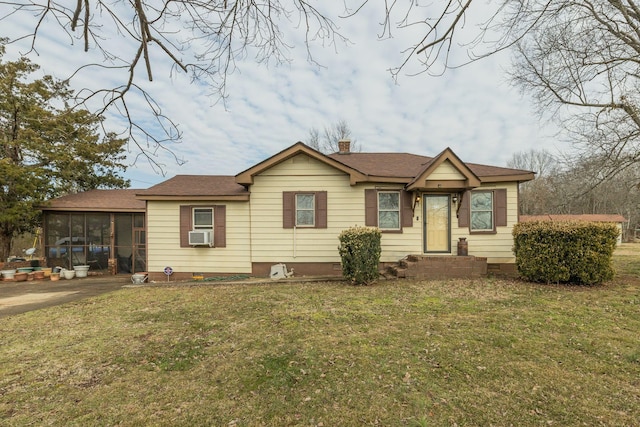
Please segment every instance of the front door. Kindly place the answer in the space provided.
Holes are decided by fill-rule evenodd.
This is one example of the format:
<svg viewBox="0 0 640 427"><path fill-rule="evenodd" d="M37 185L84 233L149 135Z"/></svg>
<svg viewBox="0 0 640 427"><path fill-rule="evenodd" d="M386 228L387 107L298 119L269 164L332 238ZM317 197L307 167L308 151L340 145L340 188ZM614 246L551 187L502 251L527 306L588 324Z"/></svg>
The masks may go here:
<svg viewBox="0 0 640 427"><path fill-rule="evenodd" d="M423 211L424 253L447 253L451 251L450 242L450 195L443 195L423 194Z"/></svg>

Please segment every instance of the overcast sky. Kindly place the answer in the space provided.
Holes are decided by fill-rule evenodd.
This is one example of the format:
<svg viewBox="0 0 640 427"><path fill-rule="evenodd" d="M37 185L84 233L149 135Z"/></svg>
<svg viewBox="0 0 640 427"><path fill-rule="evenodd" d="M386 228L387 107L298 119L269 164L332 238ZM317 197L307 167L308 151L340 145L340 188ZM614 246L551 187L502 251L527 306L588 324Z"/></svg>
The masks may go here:
<svg viewBox="0 0 640 427"><path fill-rule="evenodd" d="M165 176L155 173L143 159L132 166L125 173L133 188L145 188L178 174L212 174L233 175L299 141L306 142L310 127L321 129L340 120L346 120L363 151L378 152L407 152L433 157L448 146L464 161L503 167L515 152L544 148L556 153L564 147L554 138L554 131L534 114L530 100L511 88L504 72L509 65L508 52L445 73L439 77L404 75L395 83L388 70L399 65L403 59L402 52L418 34L401 33L389 40L378 40L380 16L371 7L352 18L338 21L342 32L350 38L351 44L332 47L311 46L314 58L321 66L309 62L300 33L290 33L295 46L290 52L291 62L285 65L258 65L250 58L238 63L238 70L229 77L226 106L207 95L208 91L203 85L191 84L188 76L177 74L171 76L166 62L154 64L155 81L145 85L161 104L164 112L178 123L183 135L183 142L172 147L173 152L187 163L179 167L169 156L161 155L158 159L164 166ZM43 29L37 45L39 56L31 55L31 59L42 67L41 72L65 79L77 65L90 58L77 43L73 47L53 23L48 23ZM78 75L72 82L72 88L120 83L128 76L92 72ZM2 21L0 36L12 37L28 32L34 21L17 16ZM6 60L14 59L26 46L18 44L8 46ZM130 159L134 158L138 151L132 145ZM0 6L0 12L6 13L6 6ZM413 63L408 72L416 70Z"/></svg>

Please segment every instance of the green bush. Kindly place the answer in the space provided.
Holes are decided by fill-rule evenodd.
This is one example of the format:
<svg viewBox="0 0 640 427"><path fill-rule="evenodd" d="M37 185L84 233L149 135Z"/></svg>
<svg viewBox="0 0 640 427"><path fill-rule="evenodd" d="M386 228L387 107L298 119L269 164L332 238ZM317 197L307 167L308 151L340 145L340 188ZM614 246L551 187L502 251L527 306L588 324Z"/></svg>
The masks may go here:
<svg viewBox="0 0 640 427"><path fill-rule="evenodd" d="M340 244L338 248L341 257L343 277L356 285L369 284L375 281L379 275L379 264L381 252L381 233L379 229L367 227L360 227L356 226L342 231L339 237Z"/></svg>
<svg viewBox="0 0 640 427"><path fill-rule="evenodd" d="M613 277L612 257L619 231L615 224L604 223L565 221L567 222L538 221L517 224L513 230L516 265L521 276L534 282L559 283L596 284L609 280Z"/></svg>

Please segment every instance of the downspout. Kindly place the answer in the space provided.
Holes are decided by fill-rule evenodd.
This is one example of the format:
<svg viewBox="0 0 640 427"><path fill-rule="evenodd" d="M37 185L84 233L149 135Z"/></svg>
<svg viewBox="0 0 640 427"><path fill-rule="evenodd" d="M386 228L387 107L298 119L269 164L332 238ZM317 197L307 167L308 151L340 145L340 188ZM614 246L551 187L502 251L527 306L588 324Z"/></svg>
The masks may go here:
<svg viewBox="0 0 640 427"><path fill-rule="evenodd" d="M249 265L252 272L253 272L253 242L254 238L252 228L253 230L253 226L252 211L253 207L250 200L250 193L249 195L249 202L248 200L249 205L248 209L249 213Z"/></svg>
<svg viewBox="0 0 640 427"><path fill-rule="evenodd" d="M296 256L296 249L297 237L296 232L297 228L294 224L293 231L293 257L295 260Z"/></svg>

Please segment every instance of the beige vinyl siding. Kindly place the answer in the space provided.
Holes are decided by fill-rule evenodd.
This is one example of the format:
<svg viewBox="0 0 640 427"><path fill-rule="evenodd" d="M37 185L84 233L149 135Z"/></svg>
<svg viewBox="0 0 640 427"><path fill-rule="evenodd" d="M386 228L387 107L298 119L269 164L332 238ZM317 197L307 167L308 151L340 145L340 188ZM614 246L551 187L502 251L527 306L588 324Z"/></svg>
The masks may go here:
<svg viewBox="0 0 640 427"><path fill-rule="evenodd" d="M276 166L255 177L251 190L252 262L340 262L337 248L340 231L355 225L365 225L364 197L365 189L400 190L403 186L394 184L377 185L368 183L351 186L347 175L304 155L299 155ZM458 237L466 237L469 244L469 254L488 258L489 263L515 262L512 250L513 242L511 231L517 220L517 183L512 183L484 185L482 189L507 188L507 227L497 227L497 234L469 235L468 227L458 229L455 208L451 209L451 253L442 255L456 255ZM284 229L282 221L282 191L321 191L327 191L327 229L310 229L304 228ZM423 252L423 221L420 204L414 210L413 227L404 227L402 232L386 232L382 234L382 249L381 262L394 262L410 254L419 254ZM437 179L461 177L450 163L446 162Z"/></svg>
<svg viewBox="0 0 640 427"><path fill-rule="evenodd" d="M338 236L342 230L365 223L365 189L401 190L403 185L369 183L352 186L347 174L305 155L299 155L270 168L254 178L254 183L250 188L252 200L241 202L147 201L148 270L158 272L169 266L180 273L208 272L231 273L252 273L252 262L284 263L307 262L339 263ZM443 256L456 255L458 237L467 237L470 255L486 257L490 263L514 262L511 230L517 219L517 183L499 183L481 187L481 189L507 188L507 227L497 227L497 234L470 235L468 227L459 228L454 205L451 210L451 253ZM180 248L180 205L226 205L226 248ZM283 228L283 191L302 192L327 191L327 228ZM423 250L423 229L422 206L418 203L413 214L413 227L403 227L402 232L382 232L382 262L395 262L409 254L420 254ZM451 170L452 165L446 162L429 179L458 179L460 174Z"/></svg>
<svg viewBox="0 0 640 427"><path fill-rule="evenodd" d="M518 209L518 192L517 183L495 183L497 184L484 185L476 190L484 190L507 189L507 227L496 227L496 234L469 234L469 227L457 227L458 220L455 214L455 209L452 210L452 253L457 254L457 244L459 237L466 237L468 244L468 254L481 257L487 257L488 263L511 263L515 262L515 257L512 251L513 241L512 230L518 219L517 215Z"/></svg>
<svg viewBox="0 0 640 427"><path fill-rule="evenodd" d="M147 254L149 271L158 272L169 266L176 272L186 273L203 272L232 273L251 273L251 252L249 220L249 202L234 202L148 201L147 206L147 226L148 244ZM180 205L226 205L226 247L222 248L194 247L180 248Z"/></svg>
<svg viewBox="0 0 640 427"><path fill-rule="evenodd" d="M251 188L251 227L253 235L253 262L340 262L338 251L338 236L341 231L355 225L364 225L365 219L364 189L376 187L372 185L350 185L348 175L304 155L299 155L277 165L254 178L254 183ZM283 191L321 191L327 191L327 229L293 228L295 229L283 229L282 196ZM404 229L404 233L383 233L382 243L383 247L382 261L395 261L410 253L417 253L420 249L420 226L414 223L414 227ZM389 187L389 189L399 189L402 187Z"/></svg>
<svg viewBox="0 0 640 427"><path fill-rule="evenodd" d="M435 169L429 176L427 181L457 180L462 180L466 179L464 175L448 160L446 160Z"/></svg>

